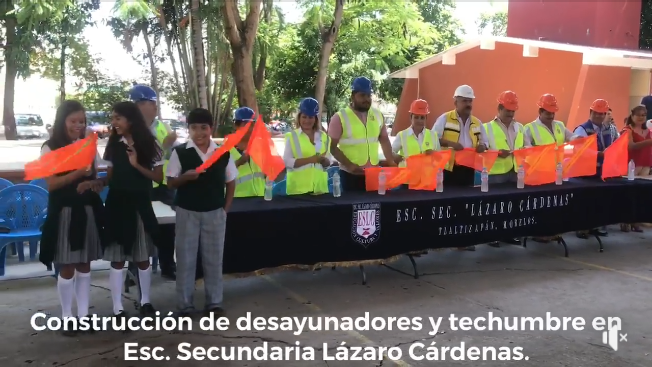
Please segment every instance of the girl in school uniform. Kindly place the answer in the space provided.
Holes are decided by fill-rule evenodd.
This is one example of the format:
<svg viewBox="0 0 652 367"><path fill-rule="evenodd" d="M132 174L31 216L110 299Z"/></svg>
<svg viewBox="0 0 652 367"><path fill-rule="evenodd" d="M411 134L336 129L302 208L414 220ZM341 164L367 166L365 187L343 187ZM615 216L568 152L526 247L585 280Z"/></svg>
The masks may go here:
<svg viewBox="0 0 652 367"><path fill-rule="evenodd" d="M111 267L109 280L113 304L113 312L116 317L125 317L122 299L124 265L127 260L137 265L141 293L140 312L142 316L151 316L156 313L150 301L151 269L149 257L153 255L155 239L158 231L158 224L150 198L152 187L152 181L159 183L163 181L163 163L162 150L151 133L137 105L132 102L121 102L114 105L111 117L112 133L106 147L104 158L108 166L106 181L110 189L105 202L107 247L104 252L104 260L111 261Z"/></svg>
<svg viewBox="0 0 652 367"><path fill-rule="evenodd" d="M63 318L73 317L72 310L73 297L76 298L78 317L88 317L91 279L90 262L101 258L102 249L101 242L103 225L102 221L103 203L98 193L102 190L102 184L96 178L96 166L99 156L94 165L46 178L48 192L48 215L44 224L39 259L47 266L54 262L60 269L57 281L57 286ZM85 108L78 101L64 101L57 110L51 138L44 143L41 150L41 156L64 147L84 137L86 126ZM70 337L76 333L72 330L62 332Z"/></svg>

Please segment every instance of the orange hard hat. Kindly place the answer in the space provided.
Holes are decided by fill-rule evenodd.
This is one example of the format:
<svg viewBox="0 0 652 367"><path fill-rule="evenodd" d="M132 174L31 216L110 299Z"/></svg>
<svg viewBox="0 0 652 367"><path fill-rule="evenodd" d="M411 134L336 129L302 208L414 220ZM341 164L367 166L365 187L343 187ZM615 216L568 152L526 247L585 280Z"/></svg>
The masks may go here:
<svg viewBox="0 0 652 367"><path fill-rule="evenodd" d="M609 105L607 101L603 99L596 99L591 105L590 110L600 113L607 113L609 110Z"/></svg>
<svg viewBox="0 0 652 367"><path fill-rule="evenodd" d="M518 98L516 94L512 91L508 91L501 92L497 99L498 103L502 105L505 109L509 110L514 111L518 110Z"/></svg>
<svg viewBox="0 0 652 367"><path fill-rule="evenodd" d="M417 99L412 102L409 112L416 115L427 115L430 113L429 108L427 101L426 101L422 99Z"/></svg>
<svg viewBox="0 0 652 367"><path fill-rule="evenodd" d="M540 98L537 104L539 108L541 108L549 112L556 113L559 109L555 96L551 94L545 94L540 97Z"/></svg>

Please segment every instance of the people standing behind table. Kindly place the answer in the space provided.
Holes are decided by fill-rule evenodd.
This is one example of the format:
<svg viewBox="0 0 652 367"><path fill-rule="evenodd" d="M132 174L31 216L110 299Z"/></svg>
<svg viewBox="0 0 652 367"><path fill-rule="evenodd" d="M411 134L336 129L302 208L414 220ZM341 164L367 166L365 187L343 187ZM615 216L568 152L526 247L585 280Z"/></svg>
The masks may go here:
<svg viewBox="0 0 652 367"><path fill-rule="evenodd" d="M317 194L324 194L329 192L328 185L328 175L327 168L331 165L330 152L330 138L322 130L319 118L319 105L316 99L306 98L300 102L299 109L296 119L296 129L285 134L285 144L283 159L287 169L286 186L286 195L294 195L310 193Z"/></svg>
<svg viewBox="0 0 652 367"><path fill-rule="evenodd" d="M400 167L405 167L407 158L414 155L427 154L440 150L439 138L434 130L428 130L425 126L428 117L430 113L428 102L422 99L418 99L412 102L409 112L410 116L411 126L397 134L396 138L392 143L392 150L394 154L394 161L398 163Z"/></svg>
<svg viewBox="0 0 652 367"><path fill-rule="evenodd" d="M233 159L238 170L238 176L236 180L236 184L235 197L264 197L266 177L259 166L255 163L245 151L248 144L253 126L255 114L252 108L246 107L242 107L235 110L234 117L234 124L237 129L244 127L247 123L251 123L249 130L235 147L230 150L231 159Z"/></svg>
<svg viewBox="0 0 652 367"><path fill-rule="evenodd" d="M126 316L122 301L123 277L125 261L133 262L138 268L138 276L141 294L140 305L140 315L150 316L156 313L150 301L151 272L150 257L154 255L154 241L158 236L158 222L152 206L150 195L153 181L159 183L163 181L163 158L160 146L150 131L139 108L133 102L121 102L114 105L111 116L112 132L103 155L108 167L106 179L109 189L105 204L106 218L107 247L104 252L104 260L111 262L109 282L113 304L114 316L122 318Z"/></svg>
<svg viewBox="0 0 652 367"><path fill-rule="evenodd" d="M555 114L559 109L557 101L554 95L550 94L543 94L537 104L539 108L538 112L539 116L536 120L526 125L524 132L524 142L526 147L546 145L555 143L560 146L576 138L572 132L566 128L563 122L555 120Z"/></svg>
<svg viewBox="0 0 652 367"><path fill-rule="evenodd" d="M222 156L203 173L197 173L196 169L206 161L217 149L217 144L212 140L213 118L209 110L198 108L189 113L187 120L190 138L188 142L177 147L172 151L166 173L169 186L178 190L175 198L176 212L176 236L175 240L177 259L177 276L176 289L179 312L184 316L195 311L193 300L198 253L200 250L204 277L205 297L205 309L207 313L215 313L218 317L223 315L223 291L222 266L227 213L233 201L238 171L228 152Z"/></svg>
<svg viewBox="0 0 652 367"><path fill-rule="evenodd" d="M102 183L96 180L98 156L92 166L60 174L46 178L48 193L48 215L43 226L43 234L40 245L40 261L49 266L53 261L59 268L57 287L63 318L73 318L72 308L73 298L77 299L77 317L89 317L89 303L91 282L90 261L101 259L102 249L101 242L103 226L103 204L99 194L103 187ZM51 138L44 143L41 149L41 156L71 144L84 136L86 125L85 108L78 102L69 100L63 102L57 109ZM72 336L76 332L69 330L62 333L67 336Z"/></svg>
<svg viewBox="0 0 652 367"><path fill-rule="evenodd" d="M396 166L393 157L390 141L382 113L377 109L372 107L372 95L373 91L371 81L365 77L358 77L353 80L351 87L351 102L349 106L332 116L328 128L328 134L331 139L331 152L334 158L339 162L343 191L366 191L364 169L380 165L379 148L382 148L387 166Z"/></svg>

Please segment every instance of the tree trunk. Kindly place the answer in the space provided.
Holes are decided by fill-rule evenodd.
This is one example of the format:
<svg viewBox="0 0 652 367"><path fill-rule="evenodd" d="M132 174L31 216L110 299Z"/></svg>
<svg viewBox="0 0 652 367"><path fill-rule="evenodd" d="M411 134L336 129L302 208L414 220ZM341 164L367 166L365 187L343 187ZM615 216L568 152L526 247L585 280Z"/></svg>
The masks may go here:
<svg viewBox="0 0 652 367"><path fill-rule="evenodd" d="M177 70L175 57L172 51L172 39L168 30L167 24L165 20L165 16L163 13L163 9L161 5L159 8L159 23L163 31L165 39L167 49L167 54L170 60L172 67L173 75L176 85L177 90L183 94L187 94L187 92L180 83L179 74Z"/></svg>
<svg viewBox="0 0 652 367"><path fill-rule="evenodd" d="M344 6L345 0L336 0L333 21L328 29L322 31L322 45L320 53L320 58L315 91L315 99L318 101L320 109L319 117L321 120L321 113L324 107L323 105L327 79L329 63L330 59L343 17Z"/></svg>
<svg viewBox="0 0 652 367"><path fill-rule="evenodd" d="M4 99L3 124L5 128L5 140L17 140L17 136L16 123L14 113L14 104L15 82L18 71L18 67L16 59L16 53L24 51L19 50L18 39L16 33L17 21L14 16L7 16L5 20L5 35L6 39L5 50L5 72L6 74L4 90Z"/></svg>
<svg viewBox="0 0 652 367"><path fill-rule="evenodd" d="M66 55L67 41L67 37L63 37L63 41L61 45L60 64L60 99L59 104L66 100Z"/></svg>
<svg viewBox="0 0 652 367"><path fill-rule="evenodd" d="M151 76L151 86L159 97L160 94L158 84L158 75L153 53L153 49L149 37L149 35L146 22L142 30L143 37L146 45L147 56L150 64ZM157 97L157 108L158 118L162 120L161 105L161 99Z"/></svg>
<svg viewBox="0 0 652 367"><path fill-rule="evenodd" d="M191 14L192 36L193 55L195 62L195 71L196 83L198 90L198 97L199 107L208 109L208 101L206 85L206 80L205 59L203 47L203 36L201 20L199 17L199 8L200 4L199 0L191 0Z"/></svg>
<svg viewBox="0 0 652 367"><path fill-rule="evenodd" d="M232 82L230 88L229 94L226 101L222 116L222 121L226 121L231 110L231 106L232 106L236 91L236 86L235 82Z"/></svg>
<svg viewBox="0 0 652 367"><path fill-rule="evenodd" d="M260 56L258 65L256 69L255 79L254 80L255 86L258 91L262 90L264 85L266 68L266 64L268 57L269 50L267 44L262 44L260 50ZM268 25L272 22L273 0L265 0L265 4L263 7L263 21Z"/></svg>

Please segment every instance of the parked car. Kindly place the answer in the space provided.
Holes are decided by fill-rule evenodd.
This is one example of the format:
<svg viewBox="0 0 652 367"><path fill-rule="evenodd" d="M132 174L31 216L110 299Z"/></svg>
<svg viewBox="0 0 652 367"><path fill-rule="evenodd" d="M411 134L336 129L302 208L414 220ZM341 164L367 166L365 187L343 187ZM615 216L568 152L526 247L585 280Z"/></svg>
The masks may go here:
<svg viewBox="0 0 652 367"><path fill-rule="evenodd" d="M49 138L49 133L47 128L44 124L42 119L40 115L36 114L15 114L16 125L17 131L17 135L18 139L45 139Z"/></svg>
<svg viewBox="0 0 652 367"><path fill-rule="evenodd" d="M110 134L110 128L108 123L95 122L91 122L88 126L89 130L94 132L97 133L99 138L102 139L108 137Z"/></svg>

